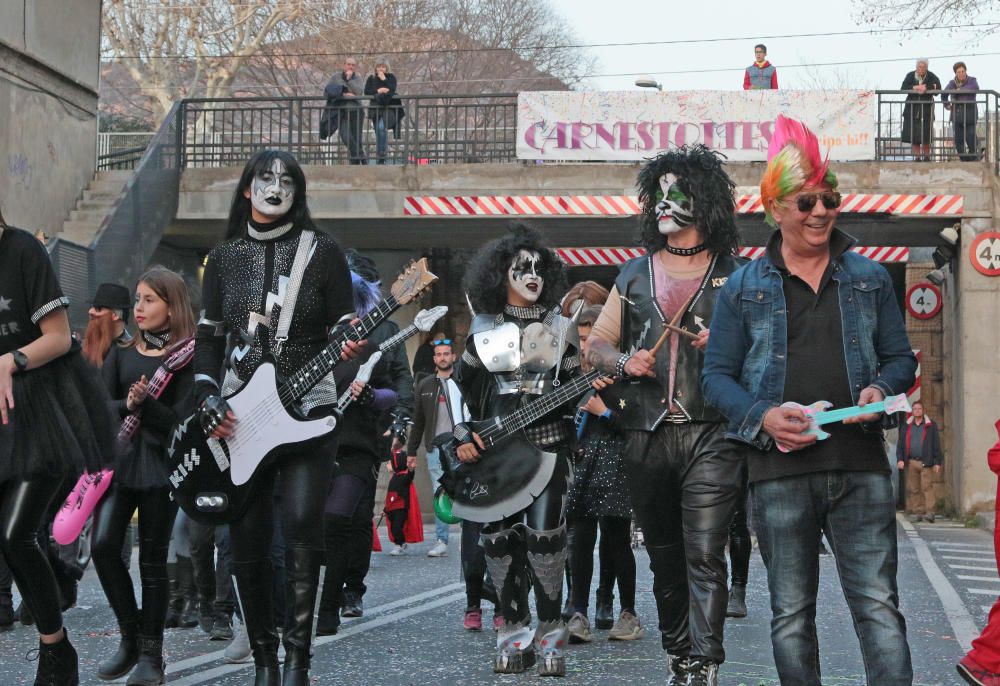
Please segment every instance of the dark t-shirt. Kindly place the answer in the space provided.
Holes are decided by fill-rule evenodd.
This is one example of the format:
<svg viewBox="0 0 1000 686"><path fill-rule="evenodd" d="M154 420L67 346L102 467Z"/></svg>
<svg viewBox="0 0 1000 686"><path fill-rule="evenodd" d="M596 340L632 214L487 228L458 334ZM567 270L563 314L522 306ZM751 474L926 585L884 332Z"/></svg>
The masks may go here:
<svg viewBox="0 0 1000 686"><path fill-rule="evenodd" d="M54 310L68 306L69 301L63 294L45 248L29 233L13 227L0 228L0 356L28 344L42 336L38 324L42 318Z"/></svg>
<svg viewBox="0 0 1000 686"><path fill-rule="evenodd" d="M831 260L816 292L804 281L788 272L780 252L781 236L776 232L768 246L768 255L781 272L787 312L788 350L783 402L792 401L806 406L822 399L831 402L834 408L851 407L854 403L847 371L837 283L832 279L834 260L850 247L849 238L836 232L831 243ZM748 465L750 482L825 471L890 471L879 434L864 432L860 425L835 422L822 427L831 437L801 450L783 454L775 445L768 452L749 451Z"/></svg>

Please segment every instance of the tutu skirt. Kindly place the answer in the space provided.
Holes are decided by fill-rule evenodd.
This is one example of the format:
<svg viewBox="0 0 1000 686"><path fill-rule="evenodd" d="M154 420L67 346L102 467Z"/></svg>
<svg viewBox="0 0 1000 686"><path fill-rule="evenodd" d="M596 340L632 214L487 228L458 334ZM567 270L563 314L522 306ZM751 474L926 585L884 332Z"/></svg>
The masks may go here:
<svg viewBox="0 0 1000 686"><path fill-rule="evenodd" d="M88 364L75 344L69 353L43 366L13 376L14 407L9 414L9 423L0 427L0 483L13 479L28 479L47 476L54 478L78 478L83 471L95 472L107 466L113 454L113 438L116 425L111 415L108 394L97 369Z"/></svg>

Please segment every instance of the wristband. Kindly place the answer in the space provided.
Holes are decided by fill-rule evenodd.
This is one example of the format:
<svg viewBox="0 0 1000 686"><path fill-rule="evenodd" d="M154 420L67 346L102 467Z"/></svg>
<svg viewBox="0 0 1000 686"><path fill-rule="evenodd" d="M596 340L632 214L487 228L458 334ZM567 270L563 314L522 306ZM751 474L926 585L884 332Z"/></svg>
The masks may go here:
<svg viewBox="0 0 1000 686"><path fill-rule="evenodd" d="M16 368L19 373L26 371L29 364L29 358L20 350L15 348L11 353Z"/></svg>
<svg viewBox="0 0 1000 686"><path fill-rule="evenodd" d="M621 377L626 377L625 367L626 363L631 359L631 355L627 354L621 354L615 364L615 375Z"/></svg>
<svg viewBox="0 0 1000 686"><path fill-rule="evenodd" d="M610 408L606 408L606 410L600 415L602 418L609 419L612 417L612 412Z"/></svg>

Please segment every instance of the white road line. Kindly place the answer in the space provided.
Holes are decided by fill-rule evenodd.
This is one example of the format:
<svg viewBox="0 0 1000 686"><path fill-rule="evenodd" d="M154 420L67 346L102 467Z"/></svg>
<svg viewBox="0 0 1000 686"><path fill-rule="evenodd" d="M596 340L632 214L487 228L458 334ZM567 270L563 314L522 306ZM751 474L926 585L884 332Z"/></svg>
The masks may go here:
<svg viewBox="0 0 1000 686"><path fill-rule="evenodd" d="M965 590L969 593L979 595L995 596L1000 598L1000 591L993 589L983 589L969 588Z"/></svg>
<svg viewBox="0 0 1000 686"><path fill-rule="evenodd" d="M926 542L920 538L912 538L911 542L914 548L921 566L940 599L946 615L958 642L964 652L970 651L972 640L979 634L979 630L958 593L938 566ZM906 532L914 531L915 527L901 514L897 513L897 520Z"/></svg>
<svg viewBox="0 0 1000 686"><path fill-rule="evenodd" d="M985 555L976 557L962 556L957 556L943 555L942 558L949 560L958 560L967 561L986 562L992 560L994 556L987 556Z"/></svg>
<svg viewBox="0 0 1000 686"><path fill-rule="evenodd" d="M937 551L942 552L947 552L968 554L977 555L983 555L987 557L995 557L991 552L987 552L979 553L975 550L967 548L949 547L940 546L936 548Z"/></svg>
<svg viewBox="0 0 1000 686"><path fill-rule="evenodd" d="M992 551L993 547L989 545L978 544L955 543L948 541L932 541L930 545L937 548L944 547L978 549Z"/></svg>
<svg viewBox="0 0 1000 686"><path fill-rule="evenodd" d="M385 613L400 607L417 603L454 591L465 588L465 583L457 582L425 592L406 597L398 600L369 608L365 610L365 618ZM167 674L173 674L224 659L224 649L168 664ZM357 622L361 618L345 618L343 622L344 627ZM314 640L314 644L324 640L321 638Z"/></svg>
<svg viewBox="0 0 1000 686"><path fill-rule="evenodd" d="M453 593L429 602L397 612L388 614L373 620L347 626L336 635L323 637L314 640L313 645L316 646L348 638L354 635L370 631L391 623L464 599L465 595L464 591L460 593ZM170 686L195 686L208 683L214 683L217 678L240 671L252 669L255 665L251 664L227 664L179 679L169 681Z"/></svg>
<svg viewBox="0 0 1000 686"><path fill-rule="evenodd" d="M980 608L982 611L988 614L992 611L992 606L981 605Z"/></svg>
<svg viewBox="0 0 1000 686"><path fill-rule="evenodd" d="M956 575L958 579L966 581L974 581L993 582L1000 583L1000 578L994 577L969 576L967 575Z"/></svg>
<svg viewBox="0 0 1000 686"><path fill-rule="evenodd" d="M996 567L988 566L960 565L950 564L950 562L947 566L953 569L968 570L979 571L996 572Z"/></svg>

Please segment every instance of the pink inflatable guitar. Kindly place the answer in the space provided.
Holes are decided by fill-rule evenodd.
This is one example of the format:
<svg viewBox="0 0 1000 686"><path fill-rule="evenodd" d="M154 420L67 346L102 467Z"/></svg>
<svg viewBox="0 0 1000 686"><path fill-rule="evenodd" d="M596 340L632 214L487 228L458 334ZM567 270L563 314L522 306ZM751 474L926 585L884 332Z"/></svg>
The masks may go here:
<svg viewBox="0 0 1000 686"><path fill-rule="evenodd" d="M54 540L61 545L71 544L78 537L90 515L110 485L114 470L103 470L95 474L84 472L60 509L53 523L52 532ZM147 386L147 395L156 398L160 396L175 372L188 364L194 356L194 339L190 338L182 342L168 358L157 370ZM139 412L133 412L124 419L117 437L117 442L121 444L128 443L140 425Z"/></svg>
<svg viewBox="0 0 1000 686"><path fill-rule="evenodd" d="M783 403L781 407L801 410L806 416L809 421L809 427L803 434L817 436L817 440L824 440L829 438L830 434L820 429L820 425L840 421L849 418L868 414L884 412L890 414L903 411L908 412L912 409L905 394L895 395L891 396L882 401L869 404L863 407L854 406L835 410L827 410L833 405L827 401L818 401L807 406L792 402ZM786 453L792 450L778 443L779 450Z"/></svg>

